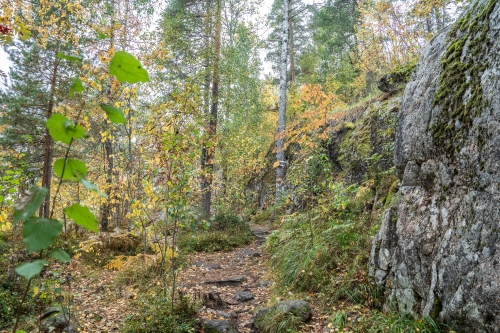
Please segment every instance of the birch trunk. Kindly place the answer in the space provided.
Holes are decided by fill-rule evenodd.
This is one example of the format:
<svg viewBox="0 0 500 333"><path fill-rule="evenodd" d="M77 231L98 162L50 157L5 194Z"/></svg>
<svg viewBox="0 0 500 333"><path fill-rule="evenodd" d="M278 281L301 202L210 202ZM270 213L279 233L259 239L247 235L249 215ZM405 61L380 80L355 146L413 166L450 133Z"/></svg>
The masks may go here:
<svg viewBox="0 0 500 333"><path fill-rule="evenodd" d="M287 95L287 80L288 58L289 26L289 18L290 0L284 0L283 5L283 16L282 47L280 59L280 90L279 99L278 122L277 153L277 159L278 165L276 169L276 194L275 201L279 201L284 191L284 183L283 185L286 169L286 164L284 146L285 139L286 119Z"/></svg>

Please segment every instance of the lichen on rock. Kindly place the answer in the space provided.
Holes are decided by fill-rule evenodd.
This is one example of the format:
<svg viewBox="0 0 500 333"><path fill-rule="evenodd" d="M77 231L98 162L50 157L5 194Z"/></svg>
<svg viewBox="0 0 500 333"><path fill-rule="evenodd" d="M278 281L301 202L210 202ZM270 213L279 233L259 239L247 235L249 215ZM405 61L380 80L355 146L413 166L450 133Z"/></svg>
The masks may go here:
<svg viewBox="0 0 500 333"><path fill-rule="evenodd" d="M394 159L400 183L398 195L397 211L385 213L382 228L373 243L370 266L370 274L376 283L387 288L388 302L400 311L418 318L429 316L452 325L456 330L468 332L500 332L500 276L498 272L500 260L499 242L500 220L500 70L500 6L496 0L475 0L452 28L447 29L433 39L424 52L414 74L405 91L399 116Z"/></svg>

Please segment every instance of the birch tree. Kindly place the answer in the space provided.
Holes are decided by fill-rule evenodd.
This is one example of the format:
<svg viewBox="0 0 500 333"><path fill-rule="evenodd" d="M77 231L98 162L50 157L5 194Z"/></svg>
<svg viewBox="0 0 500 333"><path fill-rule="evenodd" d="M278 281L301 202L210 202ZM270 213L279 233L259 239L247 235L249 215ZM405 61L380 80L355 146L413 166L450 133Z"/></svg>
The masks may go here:
<svg viewBox="0 0 500 333"><path fill-rule="evenodd" d="M277 150L276 175L276 201L278 201L284 192L284 185L283 183L286 171L286 164L284 146L285 139L284 137L286 126L287 89L288 50L289 34L289 9L291 0L284 0L283 3L282 39L280 62L280 88L279 99L278 122Z"/></svg>

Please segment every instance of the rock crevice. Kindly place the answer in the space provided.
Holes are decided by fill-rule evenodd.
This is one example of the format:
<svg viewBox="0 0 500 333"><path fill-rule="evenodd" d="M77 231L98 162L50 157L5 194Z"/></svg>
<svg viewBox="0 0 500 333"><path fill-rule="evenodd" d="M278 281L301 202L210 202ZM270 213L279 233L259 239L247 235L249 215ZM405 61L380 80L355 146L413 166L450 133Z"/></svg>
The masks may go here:
<svg viewBox="0 0 500 333"><path fill-rule="evenodd" d="M396 305L399 311L418 317L429 316L455 326L459 330L478 332L500 332L500 277L498 273L500 258L498 238L500 228L500 6L496 0L476 0L455 24L433 39L425 51L405 91L400 111L395 148L395 164L401 181L398 196L398 204L383 214L382 226L373 243L370 264L370 274L375 283L388 289L389 302ZM454 76L453 70L467 78L457 83L445 78ZM480 67L469 68L470 59L482 62ZM485 40L484 46L476 47L478 35ZM452 98L443 97L443 91L457 95ZM445 101L460 101L466 107ZM473 104L469 101L472 95L476 99ZM460 52L460 57L452 56L454 52ZM458 63L449 65L450 58Z"/></svg>

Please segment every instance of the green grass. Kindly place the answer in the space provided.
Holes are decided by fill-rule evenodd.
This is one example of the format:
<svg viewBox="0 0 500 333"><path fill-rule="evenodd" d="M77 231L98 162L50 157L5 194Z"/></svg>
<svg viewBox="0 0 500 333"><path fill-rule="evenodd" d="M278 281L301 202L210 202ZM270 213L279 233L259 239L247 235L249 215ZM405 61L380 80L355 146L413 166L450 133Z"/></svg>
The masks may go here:
<svg viewBox="0 0 500 333"><path fill-rule="evenodd" d="M329 326L332 330L339 330L352 332L369 333L413 333L417 332L422 333L440 333L449 332L450 328L443 324L437 323L430 318L416 320L411 317L402 317L394 313L384 314L377 311L373 311L366 313L362 313L351 308L335 312L330 315Z"/></svg>
<svg viewBox="0 0 500 333"><path fill-rule="evenodd" d="M304 324L299 317L291 313L285 313L274 310L271 310L270 312L264 315L262 319L257 323L258 327L262 332L267 333L286 333L301 332L300 327Z"/></svg>
<svg viewBox="0 0 500 333"><path fill-rule="evenodd" d="M129 317L120 332L125 333L154 333L158 332L171 333L186 333L195 331L195 322L197 310L197 305L187 298L183 298L175 303L173 310L171 308L170 301L159 295L148 295L141 298L137 303L138 310L133 316Z"/></svg>
<svg viewBox="0 0 500 333"><path fill-rule="evenodd" d="M198 230L194 232L185 232L181 234L178 240L178 247L183 251L188 252L192 251L201 252L228 252L235 248L243 246L253 242L254 236L247 221L242 220L237 216L230 214L218 214L215 217L209 230Z"/></svg>

